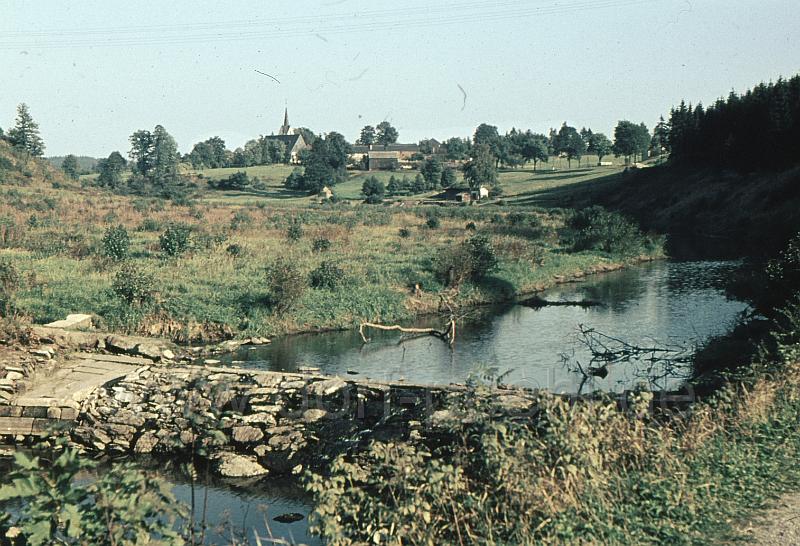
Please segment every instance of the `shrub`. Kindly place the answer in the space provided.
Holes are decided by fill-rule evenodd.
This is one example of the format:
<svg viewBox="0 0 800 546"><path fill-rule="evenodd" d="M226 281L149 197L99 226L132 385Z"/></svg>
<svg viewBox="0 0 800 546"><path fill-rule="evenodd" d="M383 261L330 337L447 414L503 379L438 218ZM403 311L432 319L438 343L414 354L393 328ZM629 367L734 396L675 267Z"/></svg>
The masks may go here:
<svg viewBox="0 0 800 546"><path fill-rule="evenodd" d="M130 246L130 237L125 227L121 224L107 229L102 240L103 250L103 255L113 260L120 261L128 257Z"/></svg>
<svg viewBox="0 0 800 546"><path fill-rule="evenodd" d="M571 232L571 241L573 249L577 251L586 250L598 250L606 252L633 255L641 251L646 241L638 227L619 214L607 211L598 205L577 212L568 220L568 227Z"/></svg>
<svg viewBox="0 0 800 546"><path fill-rule="evenodd" d="M470 231L474 231L478 228L476 228L476 224L473 222L468 222L465 227L466 230Z"/></svg>
<svg viewBox="0 0 800 546"><path fill-rule="evenodd" d="M285 257L279 257L267 267L266 275L270 304L273 310L278 314L282 314L293 308L302 297L307 287L305 277L293 261Z"/></svg>
<svg viewBox="0 0 800 546"><path fill-rule="evenodd" d="M139 306L148 303L153 299L155 282L154 277L150 274L142 270L132 263L126 263L122 267L116 274L112 286L114 293L129 305L135 305Z"/></svg>
<svg viewBox="0 0 800 546"><path fill-rule="evenodd" d="M235 258L240 257L243 253L243 248L238 244L233 244L227 245L226 251L231 257Z"/></svg>
<svg viewBox="0 0 800 546"><path fill-rule="evenodd" d="M233 190L240 191L245 189L252 183L245 172L239 171L226 178L218 181L209 180L208 183L211 188L222 190Z"/></svg>
<svg viewBox="0 0 800 546"><path fill-rule="evenodd" d="M362 183L362 193L365 197L366 203L375 204L382 202L386 190L384 184L374 176L370 176Z"/></svg>
<svg viewBox="0 0 800 546"><path fill-rule="evenodd" d="M404 227L405 228L400 228L398 233L401 238L406 238L410 237L411 233L409 229Z"/></svg>
<svg viewBox="0 0 800 546"><path fill-rule="evenodd" d="M440 227L440 222L439 218L435 216L430 216L426 221L426 226L430 229L436 229Z"/></svg>
<svg viewBox="0 0 800 546"><path fill-rule="evenodd" d="M235 212L235 213L231 221L231 229L235 231L240 229L241 227L245 227L252 223L252 217L247 211L243 210L239 210Z"/></svg>
<svg viewBox="0 0 800 546"><path fill-rule="evenodd" d="M300 221L295 218L290 224L287 230L286 235L289 240L294 242L298 241L302 238L303 232L302 225Z"/></svg>
<svg viewBox="0 0 800 546"><path fill-rule="evenodd" d="M170 224L160 236L159 241L161 250L167 255L173 257L178 256L186 252L190 247L190 243L191 227L184 224Z"/></svg>
<svg viewBox="0 0 800 546"><path fill-rule="evenodd" d="M333 289L340 285L344 279L344 271L340 268L330 261L323 261L317 268L310 273L309 280L312 287L317 288L324 288Z"/></svg>
<svg viewBox="0 0 800 546"><path fill-rule="evenodd" d="M498 266L498 261L495 251L487 237L483 235L477 235L472 238L441 253L435 264L435 272L440 281L447 286L457 288L467 280L480 281Z"/></svg>
<svg viewBox="0 0 800 546"><path fill-rule="evenodd" d="M518 226L523 224L525 220L526 216L524 213L518 212L512 212L507 215L506 219L508 224L512 226Z"/></svg>
<svg viewBox="0 0 800 546"><path fill-rule="evenodd" d="M14 296L20 287L21 281L20 275L16 267L11 261L5 259L0 261L0 309L4 316L8 316L14 309Z"/></svg>
<svg viewBox="0 0 800 546"><path fill-rule="evenodd" d="M312 248L313 252L323 252L329 250L331 247L331 241L326 238L318 238L313 241Z"/></svg>

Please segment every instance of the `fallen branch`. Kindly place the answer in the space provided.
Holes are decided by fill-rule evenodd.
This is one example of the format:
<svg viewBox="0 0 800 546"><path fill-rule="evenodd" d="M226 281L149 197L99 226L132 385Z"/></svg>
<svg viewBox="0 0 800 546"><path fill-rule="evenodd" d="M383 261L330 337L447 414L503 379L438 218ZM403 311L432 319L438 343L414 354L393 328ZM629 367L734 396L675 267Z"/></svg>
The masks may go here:
<svg viewBox="0 0 800 546"><path fill-rule="evenodd" d="M444 330L438 330L434 328L423 328L403 327L399 325L386 325L378 323L366 322L362 322L359 327L359 333L362 339L363 343L367 344L370 340L364 333L365 328L372 328L384 331L397 331L405 333L428 335L437 337L447 342L452 346L455 342L456 330L456 317L451 306L443 296L440 301L440 311L444 306L450 313L449 320Z"/></svg>

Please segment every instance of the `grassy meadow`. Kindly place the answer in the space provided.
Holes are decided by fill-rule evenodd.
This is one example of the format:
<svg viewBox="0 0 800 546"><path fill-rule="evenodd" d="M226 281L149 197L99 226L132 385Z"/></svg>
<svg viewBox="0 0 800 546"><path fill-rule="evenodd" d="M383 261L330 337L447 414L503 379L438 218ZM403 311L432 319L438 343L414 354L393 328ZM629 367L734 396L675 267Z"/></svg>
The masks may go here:
<svg viewBox="0 0 800 546"><path fill-rule="evenodd" d="M373 173L356 172L335 190L343 200L336 204L318 204L316 199L285 190L281 184L293 167L281 165L244 169L264 183L263 189L243 192L211 190L202 181L227 177L238 169L216 169L193 173L198 186L187 205L144 197L117 195L73 182L43 183L5 187L0 200L0 255L14 263L22 278L14 299L17 313L40 323L60 319L70 313L91 313L104 328L175 337L191 324L210 325L228 335L266 335L349 327L364 321L402 322L437 309L441 295L460 305L494 302L541 289L564 277L618 266L641 257L590 250L573 253L562 232L570 211L492 205L439 207L366 205L357 199L364 177ZM480 282L466 282L458 290L445 285L436 271L439 260L477 234L487 236L498 259L498 268ZM278 314L272 304L266 268L278 258L287 258L305 278L324 261L341 269L336 287L306 287L289 311ZM121 224L131 237L127 261L151 277L152 301L144 305L128 305L111 288L122 263L104 256L104 233ZM510 204L540 187L573 182L570 172L582 180L604 175L609 168L568 171L510 171L501 173L505 200ZM188 249L178 256L167 256L160 246L160 236L173 224L188 226L191 232ZM661 252L657 244L642 252L653 257ZM290 239L289 226L298 225L300 234ZM376 174L388 180L391 173Z"/></svg>

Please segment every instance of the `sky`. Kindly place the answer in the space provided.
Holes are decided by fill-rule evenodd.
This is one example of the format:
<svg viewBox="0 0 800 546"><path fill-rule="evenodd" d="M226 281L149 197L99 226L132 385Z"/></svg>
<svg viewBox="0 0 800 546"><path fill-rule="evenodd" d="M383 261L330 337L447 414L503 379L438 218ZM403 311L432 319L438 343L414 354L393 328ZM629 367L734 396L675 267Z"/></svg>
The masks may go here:
<svg viewBox="0 0 800 546"><path fill-rule="evenodd" d="M507 1L443 0L439 1L273 0L224 2L16 1L0 0L0 129L13 125L17 103L26 102L39 126L49 155L75 154L104 157L116 149L127 154L130 133L162 124L176 139L182 152L189 152L193 144L216 134L232 149L261 134L277 133L287 106L292 127L307 126L317 133L338 131L354 142L363 126L388 121L399 130L401 142L470 136L479 123L495 124L502 133L513 127L543 132L564 122L611 135L618 119L626 119L652 126L682 99L708 104L720 96L800 72L800 3L795 0L547 0Z"/></svg>

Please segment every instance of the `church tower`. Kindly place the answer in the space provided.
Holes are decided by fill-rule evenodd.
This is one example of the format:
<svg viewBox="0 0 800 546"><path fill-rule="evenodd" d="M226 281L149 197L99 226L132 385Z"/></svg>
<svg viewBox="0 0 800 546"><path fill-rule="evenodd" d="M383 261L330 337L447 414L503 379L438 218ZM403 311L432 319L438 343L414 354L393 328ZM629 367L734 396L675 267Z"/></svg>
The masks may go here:
<svg viewBox="0 0 800 546"><path fill-rule="evenodd" d="M289 135L290 133L290 127L288 117L288 106L285 110L284 122L279 131L279 135Z"/></svg>

